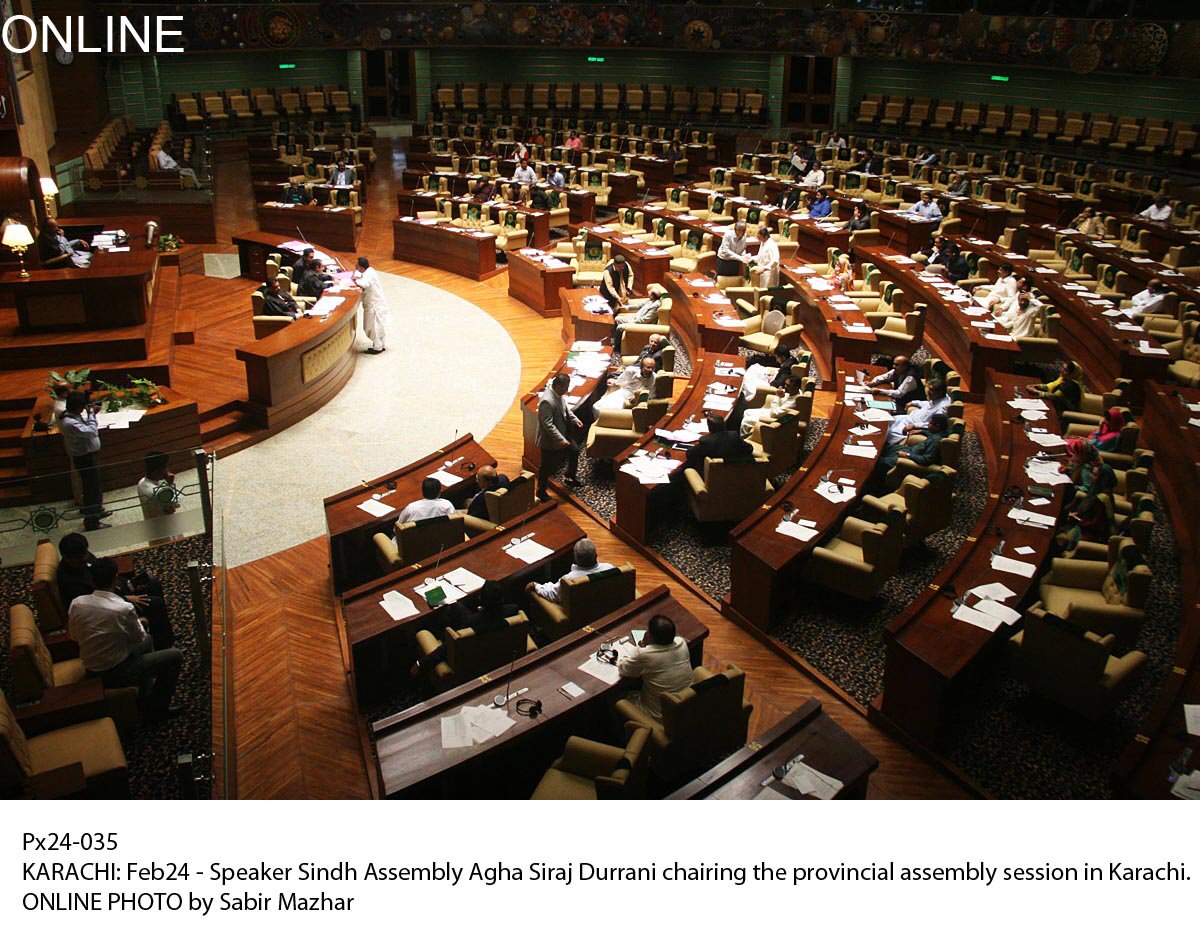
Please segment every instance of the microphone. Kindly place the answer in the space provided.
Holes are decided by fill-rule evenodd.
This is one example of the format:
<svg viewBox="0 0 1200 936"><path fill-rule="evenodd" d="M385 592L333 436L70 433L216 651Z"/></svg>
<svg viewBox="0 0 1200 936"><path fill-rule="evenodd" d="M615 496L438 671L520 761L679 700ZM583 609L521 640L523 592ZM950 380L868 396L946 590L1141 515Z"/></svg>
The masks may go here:
<svg viewBox="0 0 1200 936"><path fill-rule="evenodd" d="M505 693L494 697L493 702L495 708L500 708L506 706L509 699L509 693L511 686L511 678L518 652L514 649L510 665L506 685Z"/></svg>

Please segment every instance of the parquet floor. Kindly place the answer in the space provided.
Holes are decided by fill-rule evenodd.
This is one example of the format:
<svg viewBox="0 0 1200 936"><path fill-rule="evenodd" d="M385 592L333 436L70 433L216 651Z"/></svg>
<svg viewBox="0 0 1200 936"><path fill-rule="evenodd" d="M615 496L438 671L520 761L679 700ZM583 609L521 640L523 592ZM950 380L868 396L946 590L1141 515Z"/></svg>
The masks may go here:
<svg viewBox="0 0 1200 936"><path fill-rule="evenodd" d="M322 538L229 571L228 578L234 721L231 739L234 751L237 797L360 797L369 795L367 772L346 680L346 661L336 628L326 569L329 554ZM969 795L956 783L870 722L857 710L732 623L581 510L567 504L565 508L596 542L602 555L613 562L631 561L638 566L640 588L665 583L710 629L705 661L716 668L734 662L747 673L748 692L755 707L750 735L764 731L808 698L817 698L830 716L880 759L880 768L871 779L869 795L874 798L957 798ZM400 177L387 140L380 140L378 166L372 185L359 249L380 269L432 283L482 307L509 331L522 356L522 392L544 376L562 354L558 320L544 320L507 295L506 275L480 284L449 274L391 260L392 176ZM505 467L519 464L522 445L519 396L484 443ZM222 163L218 168L218 191L223 195L217 225L223 239L247 223L245 205L234 204L224 176L237 164Z"/></svg>

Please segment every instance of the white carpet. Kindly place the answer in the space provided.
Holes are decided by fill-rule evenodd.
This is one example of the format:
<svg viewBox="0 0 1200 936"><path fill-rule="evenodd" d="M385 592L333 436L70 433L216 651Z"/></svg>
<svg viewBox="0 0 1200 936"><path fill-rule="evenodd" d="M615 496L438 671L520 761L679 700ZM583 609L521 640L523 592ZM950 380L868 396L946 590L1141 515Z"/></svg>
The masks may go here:
<svg viewBox="0 0 1200 936"><path fill-rule="evenodd" d="M237 253L221 254L205 253L203 256L205 272L205 276L223 279L233 279L240 276L240 268L239 257Z"/></svg>
<svg viewBox="0 0 1200 936"><path fill-rule="evenodd" d="M354 376L337 397L313 415L273 437L217 462L215 510L228 566L240 565L325 534L322 498L401 467L468 431L482 439L499 421L519 392L520 356L508 333L483 310L451 293L405 277L380 272L391 311L385 354L360 356ZM357 348L368 346L360 329Z"/></svg>

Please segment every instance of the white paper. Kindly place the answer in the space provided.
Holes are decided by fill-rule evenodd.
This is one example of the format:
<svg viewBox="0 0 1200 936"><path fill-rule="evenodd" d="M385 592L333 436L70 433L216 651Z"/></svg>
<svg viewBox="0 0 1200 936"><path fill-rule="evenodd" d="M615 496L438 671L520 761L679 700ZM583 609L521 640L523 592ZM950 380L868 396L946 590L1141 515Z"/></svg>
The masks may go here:
<svg viewBox="0 0 1200 936"><path fill-rule="evenodd" d="M1020 555L1029 555L1033 554L1037 551L1034 547L1026 546L1023 546L1014 548L1014 552Z"/></svg>
<svg viewBox="0 0 1200 936"><path fill-rule="evenodd" d="M1005 601L1013 597L1017 594L1000 582L994 582L972 588L967 594L982 599L987 599L999 602Z"/></svg>
<svg viewBox="0 0 1200 936"><path fill-rule="evenodd" d="M393 590L384 594L383 599L379 602L389 616L395 621L401 621L414 616L418 613L417 607L408 597L401 593Z"/></svg>
<svg viewBox="0 0 1200 936"><path fill-rule="evenodd" d="M462 711L450 716L443 717L440 721L442 748L447 749L467 747L472 745L470 725Z"/></svg>
<svg viewBox="0 0 1200 936"><path fill-rule="evenodd" d="M428 591L440 587L445 593L443 604L452 604L465 597L465 593L443 578L439 577L429 582L422 583L413 588L423 599Z"/></svg>
<svg viewBox="0 0 1200 936"><path fill-rule="evenodd" d="M795 522L782 520L776 528L776 532L780 533L799 540L803 542L807 542L819 535L819 531L812 527Z"/></svg>
<svg viewBox="0 0 1200 936"><path fill-rule="evenodd" d="M795 763L784 777L782 782L792 787L802 794L807 795L813 795L820 799L831 800L844 788L842 781L822 773L807 765L804 761L800 760Z"/></svg>
<svg viewBox="0 0 1200 936"><path fill-rule="evenodd" d="M844 485L842 491L839 492L836 486L830 482L823 482L817 486L817 493L829 501L836 504L846 502L855 498L857 493L854 487L848 487Z"/></svg>
<svg viewBox="0 0 1200 936"><path fill-rule="evenodd" d="M616 665L599 661L593 654L577 669L608 685L614 685L619 681L620 676Z"/></svg>
<svg viewBox="0 0 1200 936"><path fill-rule="evenodd" d="M874 446L845 445L842 450L844 455L848 455L865 458L872 458L876 456L877 452Z"/></svg>
<svg viewBox="0 0 1200 936"><path fill-rule="evenodd" d="M974 625L990 632L997 630L1001 623L1000 619L970 607L964 603L954 610L952 617L957 620Z"/></svg>
<svg viewBox="0 0 1200 936"><path fill-rule="evenodd" d="M464 479L449 472L443 469L438 470L426 476L437 479L444 487L451 487L461 483Z"/></svg>
<svg viewBox="0 0 1200 936"><path fill-rule="evenodd" d="M381 501L370 499L367 500L357 505L359 509L363 510L375 517L380 518L392 512L395 508Z"/></svg>
<svg viewBox="0 0 1200 936"><path fill-rule="evenodd" d="M1032 577L1038 569L1034 564L1020 560L1011 559L1002 555L992 555L990 564L992 569L1017 575L1028 578Z"/></svg>
<svg viewBox="0 0 1200 936"><path fill-rule="evenodd" d="M560 688L571 698L578 698L585 694L585 690L580 687L575 683L569 681Z"/></svg>
<svg viewBox="0 0 1200 936"><path fill-rule="evenodd" d="M981 601L975 606L976 610L980 611L992 617L997 618L1010 625L1017 623L1022 617L1021 613L994 600L986 599Z"/></svg>
<svg viewBox="0 0 1200 936"><path fill-rule="evenodd" d="M505 551L511 556L529 564L535 564L553 555L553 550L539 543L535 539L529 538L515 546L510 545L505 547Z"/></svg>
<svg viewBox="0 0 1200 936"><path fill-rule="evenodd" d="M1200 704L1184 704L1184 710L1187 734L1200 737Z"/></svg>
<svg viewBox="0 0 1200 936"><path fill-rule="evenodd" d="M449 582L464 593L469 594L476 592L485 584L485 579L464 568L460 567L444 574L442 578Z"/></svg>

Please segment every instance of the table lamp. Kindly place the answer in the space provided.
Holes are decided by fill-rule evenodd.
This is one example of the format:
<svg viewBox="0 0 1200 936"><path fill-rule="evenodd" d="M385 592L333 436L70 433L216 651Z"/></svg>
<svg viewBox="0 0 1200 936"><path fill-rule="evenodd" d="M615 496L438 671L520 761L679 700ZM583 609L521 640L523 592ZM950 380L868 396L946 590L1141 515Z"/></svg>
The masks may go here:
<svg viewBox="0 0 1200 936"><path fill-rule="evenodd" d="M45 205L48 216L53 217L55 205L55 196L59 194L59 189L54 179L47 177L40 177L40 183Z"/></svg>
<svg viewBox="0 0 1200 936"><path fill-rule="evenodd" d="M3 245L10 248L18 257L20 265L20 278L29 278L31 274L25 269L23 258L26 250L35 242L28 227L24 224L14 222L9 224L4 228L3 235L0 241Z"/></svg>

